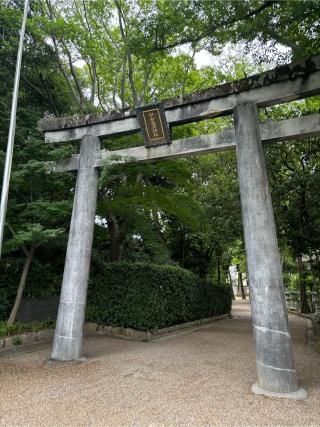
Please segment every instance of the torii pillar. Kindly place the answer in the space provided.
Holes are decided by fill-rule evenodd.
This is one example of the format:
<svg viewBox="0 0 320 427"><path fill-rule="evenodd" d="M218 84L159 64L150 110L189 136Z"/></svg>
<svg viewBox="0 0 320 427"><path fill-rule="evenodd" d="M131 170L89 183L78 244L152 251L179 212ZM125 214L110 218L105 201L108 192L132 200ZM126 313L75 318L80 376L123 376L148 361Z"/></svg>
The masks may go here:
<svg viewBox="0 0 320 427"><path fill-rule="evenodd" d="M305 390L298 387L286 306L273 210L260 134L258 116L258 110L254 102L239 103L234 110L237 161L247 263L250 288L253 329L256 348L256 365L258 380L252 387L253 393L304 400L307 396Z"/></svg>
<svg viewBox="0 0 320 427"><path fill-rule="evenodd" d="M74 200L64 271L59 307L56 327L54 337L51 359L62 361L75 361L80 360L81 356L87 292L95 219L96 204L98 187L98 171L95 167L96 156L100 148L100 141L98 137L86 135L82 138Z"/></svg>

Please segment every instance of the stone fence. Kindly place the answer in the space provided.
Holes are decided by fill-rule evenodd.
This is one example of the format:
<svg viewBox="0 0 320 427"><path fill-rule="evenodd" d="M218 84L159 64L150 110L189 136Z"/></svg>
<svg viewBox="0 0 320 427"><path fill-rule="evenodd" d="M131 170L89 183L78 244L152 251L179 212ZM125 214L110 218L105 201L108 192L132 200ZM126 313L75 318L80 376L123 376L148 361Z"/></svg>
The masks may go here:
<svg viewBox="0 0 320 427"><path fill-rule="evenodd" d="M287 306L287 308L291 310L300 310L300 296L299 292L291 292L287 290L285 291L285 295ZM312 313L316 314L314 315L320 316L320 301L319 294L316 292L309 292L307 295L308 303Z"/></svg>
<svg viewBox="0 0 320 427"><path fill-rule="evenodd" d="M208 318L205 318L190 322L179 324L164 328L150 331L141 331L129 328L115 326L101 325L91 322L85 322L84 327L84 336L111 336L118 338L139 341L148 341L167 335L173 334L196 327L200 327L215 321L226 319L232 317L231 314L225 314ZM36 332L29 332L3 338L0 338L0 352L5 349L6 350L24 346L33 345L40 341L45 342L50 342L53 337L54 329L47 328Z"/></svg>

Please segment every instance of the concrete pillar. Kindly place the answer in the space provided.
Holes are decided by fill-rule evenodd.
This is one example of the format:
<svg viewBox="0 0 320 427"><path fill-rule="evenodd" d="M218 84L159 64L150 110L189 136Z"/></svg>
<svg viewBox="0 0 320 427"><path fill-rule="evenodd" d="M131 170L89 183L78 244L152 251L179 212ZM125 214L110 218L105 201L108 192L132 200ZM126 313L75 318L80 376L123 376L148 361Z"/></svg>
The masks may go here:
<svg viewBox="0 0 320 427"><path fill-rule="evenodd" d="M55 360L64 361L78 360L81 355L86 303L88 279L90 266L98 185L98 172L95 166L96 153L100 150L100 141L97 137L89 136L84 136L81 141L81 146L73 209L68 242L62 287L56 327L55 331L51 358Z"/></svg>
<svg viewBox="0 0 320 427"><path fill-rule="evenodd" d="M248 102L237 105L234 110L237 160L242 212L251 301L252 320L256 349L256 362L258 381L252 387L253 393L300 399L306 398L306 391L298 388L284 292L274 217L259 128L257 106L252 102Z"/></svg>

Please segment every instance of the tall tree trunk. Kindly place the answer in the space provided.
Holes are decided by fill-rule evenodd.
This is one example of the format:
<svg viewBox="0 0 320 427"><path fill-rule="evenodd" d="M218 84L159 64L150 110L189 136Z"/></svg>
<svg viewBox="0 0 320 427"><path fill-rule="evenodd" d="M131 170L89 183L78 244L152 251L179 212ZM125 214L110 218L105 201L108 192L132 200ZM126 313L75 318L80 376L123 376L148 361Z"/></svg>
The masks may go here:
<svg viewBox="0 0 320 427"><path fill-rule="evenodd" d="M303 275L303 266L302 257L300 254L297 258L298 272L299 278L299 282L300 302L300 312L303 313L310 313L310 309L308 303L305 283Z"/></svg>
<svg viewBox="0 0 320 427"><path fill-rule="evenodd" d="M244 290L242 275L242 273L239 265L237 266L238 270L238 278L241 294L241 299L244 300L246 299L246 296Z"/></svg>
<svg viewBox="0 0 320 427"><path fill-rule="evenodd" d="M317 282L318 284L317 276L315 272L314 265L312 257L312 254L309 254L310 264L311 270L313 281L313 282L312 286L311 291L315 291L313 290L317 289Z"/></svg>
<svg viewBox="0 0 320 427"><path fill-rule="evenodd" d="M12 325L14 322L20 306L23 294L24 289L25 289L27 277L34 254L36 247L35 245L32 245L26 257L25 263L23 269L19 284L15 300L11 313L7 322L8 325Z"/></svg>
<svg viewBox="0 0 320 427"><path fill-rule="evenodd" d="M123 246L122 244L122 240L120 237L120 233L118 225L116 219L112 216L110 219L108 226L111 240L111 260L112 262L121 261L122 255L122 250Z"/></svg>
<svg viewBox="0 0 320 427"><path fill-rule="evenodd" d="M229 268L228 266L228 272L230 283L231 288L232 292L232 300L235 300L236 299L234 294L233 287L233 283Z"/></svg>
<svg viewBox="0 0 320 427"><path fill-rule="evenodd" d="M221 269L220 262L220 258L218 255L217 260L217 269L218 283L219 287L221 284Z"/></svg>
<svg viewBox="0 0 320 427"><path fill-rule="evenodd" d="M170 256L168 252L168 249L167 244L163 236L162 230L162 226L159 220L158 213L157 209L152 209L151 211L153 223L153 229L155 230L157 238L159 242L162 246L164 249L164 253L165 251L168 255L168 260L170 260ZM151 185L149 180L148 179L144 181L149 185ZM183 254L183 259L184 257L184 252ZM184 258L183 260L183 265L184 263Z"/></svg>
<svg viewBox="0 0 320 427"><path fill-rule="evenodd" d="M115 236L113 236L112 242L111 261L114 262L121 261L122 257L123 245L119 238L118 238Z"/></svg>
<svg viewBox="0 0 320 427"><path fill-rule="evenodd" d="M182 268L184 268L185 264L185 235L183 227L181 225L180 229L182 233Z"/></svg>
<svg viewBox="0 0 320 427"><path fill-rule="evenodd" d="M108 212L109 215L108 220L108 230L111 242L111 262L121 261L122 257L123 248L128 229L128 223L122 224L122 228L121 230L117 218L114 214L111 209Z"/></svg>

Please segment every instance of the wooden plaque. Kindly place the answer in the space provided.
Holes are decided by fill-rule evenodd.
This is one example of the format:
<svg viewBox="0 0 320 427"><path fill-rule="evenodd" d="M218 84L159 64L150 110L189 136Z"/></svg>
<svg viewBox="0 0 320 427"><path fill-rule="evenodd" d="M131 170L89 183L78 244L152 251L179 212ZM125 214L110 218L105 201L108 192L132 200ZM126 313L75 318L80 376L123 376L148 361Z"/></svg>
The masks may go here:
<svg viewBox="0 0 320 427"><path fill-rule="evenodd" d="M169 129L164 112L164 110L161 104L152 105L136 108L137 114L141 128L141 131L144 138L146 148L147 147L157 146L159 145L170 144L171 142Z"/></svg>

